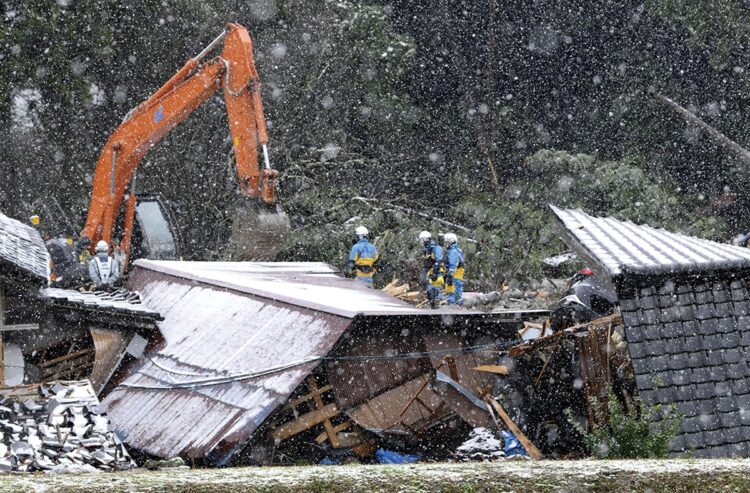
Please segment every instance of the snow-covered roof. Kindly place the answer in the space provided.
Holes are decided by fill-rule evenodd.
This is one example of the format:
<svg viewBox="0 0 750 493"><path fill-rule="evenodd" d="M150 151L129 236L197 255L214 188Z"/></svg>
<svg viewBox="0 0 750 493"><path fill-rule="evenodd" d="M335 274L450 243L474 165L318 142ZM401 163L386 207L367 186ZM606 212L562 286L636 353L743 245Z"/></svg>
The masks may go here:
<svg viewBox="0 0 750 493"><path fill-rule="evenodd" d="M245 445L257 428L294 390L319 362L318 357L327 354L352 321L348 319L248 295L237 291L137 269L127 282L141 291L144 302L165 316L159 327L164 340L155 350L148 352L131 374L103 400L115 428L129 445L159 457L189 456L203 458L220 465Z"/></svg>
<svg viewBox="0 0 750 493"><path fill-rule="evenodd" d="M344 278L337 269L328 264L311 262L196 262L139 260L135 264L138 269L146 269L211 285L227 288L265 298L350 318L360 315L443 315L452 312L466 314L466 310L442 308L438 311L416 308L386 293L368 288L353 280Z"/></svg>
<svg viewBox="0 0 750 493"><path fill-rule="evenodd" d="M80 309L87 309L133 315L158 320L162 319L160 314L143 303L138 293L122 289L112 292L101 291L83 292L72 290L53 288L42 288L39 296L54 303Z"/></svg>
<svg viewBox="0 0 750 493"><path fill-rule="evenodd" d="M593 217L580 210L562 209L550 206L563 228L563 239L583 257L600 265L613 278L623 274L638 274L655 275L684 272L699 272L707 270L726 270L750 267L750 249L698 238L654 228L647 225L637 225L629 221L623 221L610 217Z"/></svg>
<svg viewBox="0 0 750 493"><path fill-rule="evenodd" d="M44 281L48 281L50 270L50 258L42 238L37 230L17 220L8 217L0 212L0 273L11 271L13 274L25 276Z"/></svg>

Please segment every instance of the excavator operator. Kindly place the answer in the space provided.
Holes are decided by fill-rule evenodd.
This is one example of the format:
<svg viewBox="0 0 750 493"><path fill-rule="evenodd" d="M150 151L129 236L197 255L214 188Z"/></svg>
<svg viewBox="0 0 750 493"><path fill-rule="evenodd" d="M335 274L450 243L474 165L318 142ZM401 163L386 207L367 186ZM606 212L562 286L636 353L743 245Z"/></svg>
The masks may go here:
<svg viewBox="0 0 750 493"><path fill-rule="evenodd" d="M351 249L349 257L349 275L357 280L362 282L369 287L373 287L373 276L377 269L376 263L379 257L379 253L376 247L368 241L368 237L369 233L366 227L360 226L355 229L357 241Z"/></svg>

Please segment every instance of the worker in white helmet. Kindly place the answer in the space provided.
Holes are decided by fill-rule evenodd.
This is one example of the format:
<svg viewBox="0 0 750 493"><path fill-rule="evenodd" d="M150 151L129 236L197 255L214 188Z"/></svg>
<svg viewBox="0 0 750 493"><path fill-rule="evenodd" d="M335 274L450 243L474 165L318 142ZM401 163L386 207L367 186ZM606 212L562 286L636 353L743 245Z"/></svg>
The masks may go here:
<svg viewBox="0 0 750 493"><path fill-rule="evenodd" d="M376 247L368 241L369 232L365 226L358 226L355 231L357 240L350 252L349 259L349 275L357 280L362 282L369 287L373 287L373 277L376 270L376 263L379 257L379 253Z"/></svg>
<svg viewBox="0 0 750 493"><path fill-rule="evenodd" d="M457 236L453 233L447 233L444 237L445 255L444 253L443 265L445 272L445 293L448 304L463 304L462 298L464 279L464 253L458 245Z"/></svg>
<svg viewBox="0 0 750 493"><path fill-rule="evenodd" d="M433 240L430 232L426 231L422 231L418 237L418 241L423 250L423 261L422 272L420 280L425 289L431 308L435 309L439 308L439 301L438 297L441 289L444 284L442 264L443 252L442 248Z"/></svg>
<svg viewBox="0 0 750 493"><path fill-rule="evenodd" d="M105 241L100 239L95 248L95 254L91 259L88 267L90 280L94 284L96 288L103 289L107 289L112 287L119 280L121 271L120 270L119 262L109 255L109 244Z"/></svg>

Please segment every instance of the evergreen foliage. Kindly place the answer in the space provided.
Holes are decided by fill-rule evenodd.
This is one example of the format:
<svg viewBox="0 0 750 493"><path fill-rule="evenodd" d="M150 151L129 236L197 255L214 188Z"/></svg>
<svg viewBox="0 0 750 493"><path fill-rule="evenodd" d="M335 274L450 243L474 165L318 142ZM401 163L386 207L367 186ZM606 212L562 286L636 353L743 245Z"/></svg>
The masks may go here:
<svg viewBox="0 0 750 493"><path fill-rule="evenodd" d="M349 229L356 222L366 223L374 233L388 267L381 277L414 272L418 230L449 231L446 221L464 226L458 231L468 258L470 289L495 288L503 282L531 282L542 275L542 257L563 251L546 208L548 202L724 241L750 227L749 169L655 101L652 94L665 93L743 145L748 131L747 13L740 0L712 2L661 0L615 2L520 0L490 4L423 0L319 1L133 0L7 0L0 15L0 187L0 210L15 217L29 217L32 202L54 196L79 224L83 222L94 166L104 142L129 109L141 102L213 38L227 21L239 22L251 30L269 128L272 161L282 172L281 200L298 229L279 259L330 261L340 266L350 243ZM223 102L218 94L148 153L139 171L139 190L162 192L175 208L185 242L185 259L221 259L230 206L237 190ZM404 208L435 217L436 221L404 212Z"/></svg>
<svg viewBox="0 0 750 493"><path fill-rule="evenodd" d="M581 425L572 415L567 416L570 421L583 436L587 446L596 458L603 459L662 459L668 457L670 442L675 438L683 417L676 413L674 406L667 408L660 404L648 406L638 399L638 412L634 415L628 414L614 394L610 393L606 405L606 415L597 399L592 398L592 406L596 414L596 422L604 424L587 431Z"/></svg>

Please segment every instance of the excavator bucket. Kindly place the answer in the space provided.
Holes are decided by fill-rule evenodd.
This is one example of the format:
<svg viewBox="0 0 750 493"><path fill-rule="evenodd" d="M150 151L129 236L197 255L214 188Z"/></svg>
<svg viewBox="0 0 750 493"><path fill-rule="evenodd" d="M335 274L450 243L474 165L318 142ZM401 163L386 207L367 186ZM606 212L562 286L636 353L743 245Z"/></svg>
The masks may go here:
<svg viewBox="0 0 750 493"><path fill-rule="evenodd" d="M278 204L270 206L261 203L256 199L242 197L235 203L231 215L231 232L228 244L228 253L232 261L271 261L284 245L290 231L290 222L288 217L282 210Z"/></svg>

